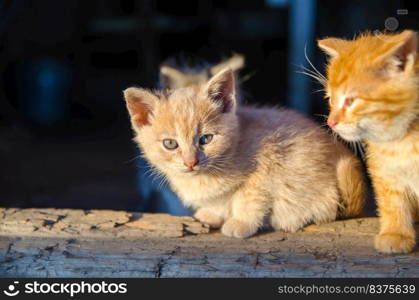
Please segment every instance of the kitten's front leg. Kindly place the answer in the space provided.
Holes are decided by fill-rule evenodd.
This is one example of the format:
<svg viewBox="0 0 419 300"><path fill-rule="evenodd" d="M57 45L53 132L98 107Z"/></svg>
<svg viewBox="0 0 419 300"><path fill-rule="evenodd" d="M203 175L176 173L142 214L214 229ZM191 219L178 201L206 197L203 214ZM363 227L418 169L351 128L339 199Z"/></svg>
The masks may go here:
<svg viewBox="0 0 419 300"><path fill-rule="evenodd" d="M194 215L194 217L204 224L208 224L210 227L215 229L220 228L223 223L223 219L222 215L219 210L221 209L204 207L205 208L202 208L198 209Z"/></svg>
<svg viewBox="0 0 419 300"><path fill-rule="evenodd" d="M256 191L244 191L234 196L232 203L232 217L225 222L221 230L224 235L239 238L247 238L255 234L258 230L263 225L263 221L268 209L265 197L264 197Z"/></svg>
<svg viewBox="0 0 419 300"><path fill-rule="evenodd" d="M411 251L415 245L416 235L413 223L413 207L405 195L402 189L397 190L397 183L393 182L379 181L376 179L374 183L379 211L380 217L380 232L375 239L375 248L379 251L385 253L407 253Z"/></svg>

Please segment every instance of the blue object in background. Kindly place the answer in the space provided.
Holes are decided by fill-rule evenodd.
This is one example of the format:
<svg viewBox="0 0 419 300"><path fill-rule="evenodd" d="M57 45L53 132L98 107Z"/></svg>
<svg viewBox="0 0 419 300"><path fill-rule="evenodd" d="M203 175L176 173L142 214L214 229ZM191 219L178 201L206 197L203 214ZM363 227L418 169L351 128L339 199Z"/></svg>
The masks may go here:
<svg viewBox="0 0 419 300"><path fill-rule="evenodd" d="M288 102L291 107L302 112L307 113L311 112L311 82L309 78L298 73L295 71L299 71L298 66L307 66L306 55L308 57L312 57L314 45L313 45L316 21L316 0L294 0L289 2L290 9L289 28L289 36L290 40L289 47L289 89Z"/></svg>
<svg viewBox="0 0 419 300"><path fill-rule="evenodd" d="M16 78L17 88L17 98L20 110L25 118L39 125L43 125L50 126L65 120L70 115L72 83L73 75L72 68L67 64L55 58L48 57L22 63L17 66Z"/></svg>
<svg viewBox="0 0 419 300"><path fill-rule="evenodd" d="M306 54L310 58L313 53L313 44L316 22L316 12L317 0L265 0L265 3L269 6L277 8L287 8L289 11L289 25L288 29L289 35L289 45L288 54L289 58L288 75L289 88L288 93L288 105L292 108L308 114L311 109L311 84L310 79L297 72L301 66L307 66Z"/></svg>

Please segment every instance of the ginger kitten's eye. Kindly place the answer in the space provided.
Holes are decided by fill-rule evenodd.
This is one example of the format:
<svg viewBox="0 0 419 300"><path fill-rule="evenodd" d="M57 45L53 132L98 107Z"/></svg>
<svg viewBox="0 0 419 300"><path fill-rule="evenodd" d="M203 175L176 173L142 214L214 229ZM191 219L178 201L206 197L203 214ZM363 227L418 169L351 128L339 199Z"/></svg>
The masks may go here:
<svg viewBox="0 0 419 300"><path fill-rule="evenodd" d="M344 106L345 105L347 107L351 106L353 103L355 99L352 97L347 97L345 100Z"/></svg>
<svg viewBox="0 0 419 300"><path fill-rule="evenodd" d="M330 106L332 106L331 97L330 98L329 94L325 94L323 98L328 101Z"/></svg>
<svg viewBox="0 0 419 300"><path fill-rule="evenodd" d="M166 149L170 150L174 150L174 149L178 148L178 144L176 140L172 139L164 139L163 141L163 145Z"/></svg>
<svg viewBox="0 0 419 300"><path fill-rule="evenodd" d="M208 134L201 136L199 140L199 144L202 145L203 145L207 144L211 142L213 138L213 134Z"/></svg>

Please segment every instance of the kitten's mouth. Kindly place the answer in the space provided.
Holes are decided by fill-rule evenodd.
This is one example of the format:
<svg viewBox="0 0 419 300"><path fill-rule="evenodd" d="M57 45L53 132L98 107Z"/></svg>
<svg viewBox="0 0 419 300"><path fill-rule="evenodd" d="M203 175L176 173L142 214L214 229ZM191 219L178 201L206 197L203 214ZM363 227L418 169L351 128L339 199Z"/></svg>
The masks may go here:
<svg viewBox="0 0 419 300"><path fill-rule="evenodd" d="M338 126L334 128L334 131L339 134L342 138L348 141L359 141L361 138L357 129L357 128L348 127L344 128L339 128Z"/></svg>
<svg viewBox="0 0 419 300"><path fill-rule="evenodd" d="M199 169L195 168L193 169L187 168L189 169L183 169L182 172L188 174L195 174L199 172Z"/></svg>
<svg viewBox="0 0 419 300"><path fill-rule="evenodd" d="M345 140L355 142L361 140L361 139L362 138L357 135L344 133L338 132L341 137Z"/></svg>

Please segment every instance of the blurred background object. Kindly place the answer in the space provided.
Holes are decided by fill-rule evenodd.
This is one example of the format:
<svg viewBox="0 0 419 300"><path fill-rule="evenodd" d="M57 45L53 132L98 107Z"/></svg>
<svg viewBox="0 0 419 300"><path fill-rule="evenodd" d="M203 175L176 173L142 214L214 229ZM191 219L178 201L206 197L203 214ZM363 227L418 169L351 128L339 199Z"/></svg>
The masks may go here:
<svg viewBox="0 0 419 300"><path fill-rule="evenodd" d="M188 214L183 208L177 206L157 207L143 197L147 191L141 184L142 166L138 166L135 158L139 155L132 141L132 133L122 97L122 90L133 85L152 88L156 86L160 62L172 56L198 57L211 63L217 62L235 52L243 54L246 59L246 68L240 73L243 78L244 101L251 104L270 105L283 105L295 108L323 122L321 115L328 112L321 93L312 93L322 87L297 71L301 71L301 65L311 68L305 58L306 53L316 68L322 71L326 58L316 49L315 38L327 36L352 37L361 31L418 29L418 11L415 7L415 1L388 1L276 0L254 1L225 0L169 1L134 0L92 1L70 0L0 0L0 176L1 206L42 207L101 208L170 212L176 214Z"/></svg>

